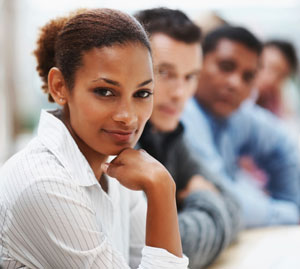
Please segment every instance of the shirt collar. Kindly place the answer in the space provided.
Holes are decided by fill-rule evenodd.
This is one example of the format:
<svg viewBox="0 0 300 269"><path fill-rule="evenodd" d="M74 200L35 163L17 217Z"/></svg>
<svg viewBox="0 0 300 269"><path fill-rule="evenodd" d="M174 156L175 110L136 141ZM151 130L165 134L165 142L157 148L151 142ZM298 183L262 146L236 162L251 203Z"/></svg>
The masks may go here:
<svg viewBox="0 0 300 269"><path fill-rule="evenodd" d="M168 132L162 132L155 130L154 126L152 125L150 121L148 121L145 126L144 130L141 136L140 140L143 140L145 136L146 137L150 137L152 139L150 140L155 139L161 141L163 142L161 143L166 143L171 144L172 142L177 140L177 138L183 135L184 129L183 125L180 121L179 123L175 130Z"/></svg>
<svg viewBox="0 0 300 269"><path fill-rule="evenodd" d="M151 155L163 163L165 162L168 155L169 150L183 134L183 125L180 123L174 131L168 132L160 132L154 129L154 126L148 121L140 138L137 147L140 147L144 149Z"/></svg>
<svg viewBox="0 0 300 269"><path fill-rule="evenodd" d="M195 97L193 99L196 104L198 107L206 117L213 128L221 129L226 128L229 123L231 116L225 118L221 118L214 115L209 110L199 103Z"/></svg>
<svg viewBox="0 0 300 269"><path fill-rule="evenodd" d="M98 182L89 164L84 156L81 152L76 143L63 122L51 113L52 111L48 111L42 110L38 130L38 137L49 151L52 152L65 168L72 178L74 180L81 186L90 186L98 183Z"/></svg>

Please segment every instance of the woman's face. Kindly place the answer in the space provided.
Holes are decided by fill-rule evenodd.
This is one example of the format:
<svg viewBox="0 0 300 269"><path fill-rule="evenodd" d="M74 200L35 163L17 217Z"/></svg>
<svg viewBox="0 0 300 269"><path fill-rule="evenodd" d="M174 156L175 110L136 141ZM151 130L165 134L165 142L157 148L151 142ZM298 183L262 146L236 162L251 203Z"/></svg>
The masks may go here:
<svg viewBox="0 0 300 269"><path fill-rule="evenodd" d="M69 121L67 124L80 149L85 155L92 151L104 155L115 155L125 148L134 147L142 132L145 124L152 112L153 100L153 74L151 57L149 51L141 45L136 43L130 43L122 45L116 45L111 47L95 48L84 53L82 59L82 65L76 72L75 77L75 81L73 89L67 93L67 104L69 112Z"/></svg>

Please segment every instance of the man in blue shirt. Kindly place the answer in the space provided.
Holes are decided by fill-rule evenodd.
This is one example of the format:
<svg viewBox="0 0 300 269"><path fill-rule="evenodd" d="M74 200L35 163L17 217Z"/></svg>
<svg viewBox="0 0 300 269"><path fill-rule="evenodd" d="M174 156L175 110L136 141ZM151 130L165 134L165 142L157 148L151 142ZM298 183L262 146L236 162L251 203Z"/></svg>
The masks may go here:
<svg viewBox="0 0 300 269"><path fill-rule="evenodd" d="M185 136L192 149L203 162L215 172L222 176L228 187L234 192L240 203L243 211L244 225L248 227L299 223L299 213L297 205L299 197L299 148L292 140L284 129L283 124L268 112L249 102L244 102L250 94L258 63L261 45L257 38L247 30L240 27L226 26L217 29L207 35L203 43L203 65L199 79L199 84L194 98L188 103L183 116L183 122L186 129ZM268 180L264 188L260 188L252 178L247 177L242 173L238 163L240 157L245 155L250 156L261 169L267 174Z"/></svg>

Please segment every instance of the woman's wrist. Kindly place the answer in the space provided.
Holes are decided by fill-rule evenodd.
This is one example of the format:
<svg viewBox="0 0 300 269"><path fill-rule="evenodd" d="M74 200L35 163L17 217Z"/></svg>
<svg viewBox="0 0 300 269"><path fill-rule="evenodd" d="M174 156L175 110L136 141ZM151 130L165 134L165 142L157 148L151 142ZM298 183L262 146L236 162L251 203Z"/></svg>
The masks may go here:
<svg viewBox="0 0 300 269"><path fill-rule="evenodd" d="M159 175L157 175L154 179L146 181L146 182L143 189L148 200L156 197L161 200L162 200L167 197L174 197L175 200L176 185L173 179L166 169L164 172Z"/></svg>

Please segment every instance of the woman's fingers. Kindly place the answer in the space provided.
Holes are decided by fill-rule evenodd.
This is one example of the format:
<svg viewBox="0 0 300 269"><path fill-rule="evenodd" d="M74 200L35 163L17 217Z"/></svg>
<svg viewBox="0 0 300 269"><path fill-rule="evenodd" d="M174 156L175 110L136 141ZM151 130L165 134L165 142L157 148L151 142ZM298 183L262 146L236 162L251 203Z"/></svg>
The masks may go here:
<svg viewBox="0 0 300 269"><path fill-rule="evenodd" d="M128 148L124 150L109 164L106 163L102 165L103 171L108 175L115 178L124 186L130 189L135 190L144 190L153 183L159 183L160 180L171 177L165 168L165 167L145 151Z"/></svg>
<svg viewBox="0 0 300 269"><path fill-rule="evenodd" d="M107 167L106 174L117 179L118 179L122 178L122 174L125 172L123 170L124 166L123 168L124 165L117 163L118 164L113 163L109 163ZM125 169L126 171L126 166Z"/></svg>

